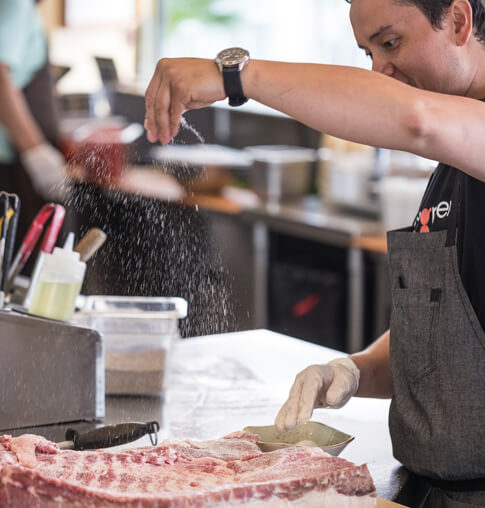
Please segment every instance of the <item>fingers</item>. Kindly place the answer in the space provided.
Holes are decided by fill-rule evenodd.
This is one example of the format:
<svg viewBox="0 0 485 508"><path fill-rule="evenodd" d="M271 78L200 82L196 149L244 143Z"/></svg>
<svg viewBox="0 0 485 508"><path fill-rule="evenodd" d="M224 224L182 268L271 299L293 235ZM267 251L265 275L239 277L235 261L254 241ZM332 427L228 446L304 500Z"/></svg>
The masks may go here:
<svg viewBox="0 0 485 508"><path fill-rule="evenodd" d="M298 420L300 395L302 387L301 380L297 377L292 387L291 386L289 397L280 410L275 420L275 426L278 432L286 432L292 429L296 424Z"/></svg>
<svg viewBox="0 0 485 508"><path fill-rule="evenodd" d="M144 124L147 131L148 140L154 142L158 140L164 143L168 143L172 137L178 134L182 115L189 109L196 109L208 106L214 102L226 98L221 74L213 61L206 59L183 59L163 59L158 62L154 75L145 93L146 115Z"/></svg>
<svg viewBox="0 0 485 508"><path fill-rule="evenodd" d="M330 386L327 392L326 397L326 402L329 407L338 409L344 405L349 399L348 394L348 390L344 388L339 384L334 382Z"/></svg>
<svg viewBox="0 0 485 508"><path fill-rule="evenodd" d="M340 408L345 405L356 392L359 386L360 372L351 359L347 358L342 359L338 359L331 362L332 364L334 375L332 383L330 385L326 395L326 403L333 408Z"/></svg>
<svg viewBox="0 0 485 508"><path fill-rule="evenodd" d="M175 137L179 132L182 116L187 109L185 106L186 102L185 97L178 91L176 87L172 87L171 96L171 104L169 112L169 122L168 124L171 138Z"/></svg>
<svg viewBox="0 0 485 508"><path fill-rule="evenodd" d="M166 79L162 79L160 87L158 91L157 98L154 107L155 117L158 133L158 140L163 144L169 143L171 138L170 121L170 115L171 99L172 101L170 86Z"/></svg>
<svg viewBox="0 0 485 508"><path fill-rule="evenodd" d="M307 421L311 418L314 408L319 405L320 394L322 390L323 383L320 376L311 376L303 386L300 398L300 408L298 417L298 421Z"/></svg>
<svg viewBox="0 0 485 508"><path fill-rule="evenodd" d="M157 99L158 92L160 87L162 75L161 70L161 60L157 65L155 72L145 93L145 110L146 108L144 126L147 131L147 137L150 142L154 142L158 140L159 136L155 111L155 106Z"/></svg>
<svg viewBox="0 0 485 508"><path fill-rule="evenodd" d="M327 388L332 386L334 379L334 372L332 368L327 365L314 365L307 368L298 374L290 391L288 399L280 410L275 420L275 426L278 432L286 432L295 427L297 423L307 421L311 418L314 407L326 407L325 399Z"/></svg>
<svg viewBox="0 0 485 508"><path fill-rule="evenodd" d="M158 63L153 77L149 85L145 94L146 113L144 125L147 132L147 137L150 142L160 141L163 144L167 143L178 134L182 115L187 110L185 97L186 93L185 87L177 78L176 71L171 66L170 61L162 59Z"/></svg>
<svg viewBox="0 0 485 508"><path fill-rule="evenodd" d="M311 366L298 374L292 387L288 398L278 414L274 424L279 432L286 432L295 427L297 423L310 420L314 408L318 402L323 382L321 375L319 374L317 366Z"/></svg>
<svg viewBox="0 0 485 508"><path fill-rule="evenodd" d="M351 388L348 383L346 378L338 368L337 366L333 368L338 370L338 374L334 375L333 379L331 383L328 388L325 399L328 406L334 408L339 408L343 406L347 401L351 397L349 393Z"/></svg>

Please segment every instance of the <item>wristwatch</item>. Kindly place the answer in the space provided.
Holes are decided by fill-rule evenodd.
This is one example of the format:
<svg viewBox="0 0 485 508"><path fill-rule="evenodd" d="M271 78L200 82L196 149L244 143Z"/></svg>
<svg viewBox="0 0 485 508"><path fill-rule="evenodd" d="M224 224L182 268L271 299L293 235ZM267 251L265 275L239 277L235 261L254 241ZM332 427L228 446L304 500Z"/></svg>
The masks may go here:
<svg viewBox="0 0 485 508"><path fill-rule="evenodd" d="M249 52L241 48L235 47L222 50L216 55L215 62L222 73L224 83L224 87L227 98L228 97L230 106L240 106L248 101L244 95L241 82L240 73L249 61Z"/></svg>

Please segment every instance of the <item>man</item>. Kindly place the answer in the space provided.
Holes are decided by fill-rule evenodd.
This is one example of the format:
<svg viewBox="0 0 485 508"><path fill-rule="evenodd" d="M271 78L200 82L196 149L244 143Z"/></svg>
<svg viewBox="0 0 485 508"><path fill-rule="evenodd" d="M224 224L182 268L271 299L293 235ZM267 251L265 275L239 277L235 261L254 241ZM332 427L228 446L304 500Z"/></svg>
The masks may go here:
<svg viewBox="0 0 485 508"><path fill-rule="evenodd" d="M391 397L390 428L394 454L407 468L426 479L430 487L426 507L456 507L485 506L485 388L483 378L485 366L485 320L483 251L485 234L481 221L485 211L485 169L482 146L485 133L485 45L485 9L479 0L353 0L350 16L357 44L372 58L372 71L338 66L249 61L239 73L233 70L232 75L240 79L240 90L219 59L224 75L211 60L189 59L160 60L146 94L146 125L149 140L166 142L178 132L181 115L188 109L206 106L227 96L236 104L248 97L279 110L324 133L365 144L391 149L404 150L441 162L433 174L413 227L388 234L393 309L390 330L364 351L323 365L310 366L297 376L288 399L275 419L279 430L289 430L299 421L309 419L315 407L342 407L352 396Z"/></svg>

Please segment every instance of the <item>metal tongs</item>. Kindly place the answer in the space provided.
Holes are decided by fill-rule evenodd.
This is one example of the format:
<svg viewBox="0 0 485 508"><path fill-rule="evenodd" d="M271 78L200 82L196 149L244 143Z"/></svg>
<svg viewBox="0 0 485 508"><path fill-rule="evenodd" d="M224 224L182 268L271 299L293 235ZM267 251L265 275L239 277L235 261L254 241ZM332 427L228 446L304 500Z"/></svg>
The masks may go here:
<svg viewBox="0 0 485 508"><path fill-rule="evenodd" d="M43 206L37 214L32 222L10 267L8 274L7 291L10 289L16 277L22 270L30 256L43 230L46 223L54 212L56 206L62 206L51 203ZM47 234L44 242L45 244L47 241Z"/></svg>
<svg viewBox="0 0 485 508"><path fill-rule="evenodd" d="M53 250L65 217L65 208L60 204L50 203L43 206L36 216L23 240L22 244L13 261L8 274L8 282L7 287L10 289L13 284L15 279L25 265L33 250L48 220L51 219L50 223L40 246L40 251L33 269L29 288L25 297L23 305L28 308L36 282L38 278L45 254L50 254Z"/></svg>
<svg viewBox="0 0 485 508"><path fill-rule="evenodd" d="M5 293L7 281L7 276L13 252L16 233L20 208L20 198L15 194L10 194L2 191L0 194L0 207L1 211L0 228L0 308L3 308L5 299Z"/></svg>

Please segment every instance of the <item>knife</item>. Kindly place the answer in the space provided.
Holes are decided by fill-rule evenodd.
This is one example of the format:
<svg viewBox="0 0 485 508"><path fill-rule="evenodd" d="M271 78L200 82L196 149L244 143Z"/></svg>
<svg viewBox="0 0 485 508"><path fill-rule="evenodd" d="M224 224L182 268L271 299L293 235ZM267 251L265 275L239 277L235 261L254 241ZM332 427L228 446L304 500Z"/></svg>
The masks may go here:
<svg viewBox="0 0 485 508"><path fill-rule="evenodd" d="M160 429L159 423L156 421L145 423L134 422L117 424L117 425L101 427L85 433L81 433L71 428L67 429L65 438L67 440L56 444L61 450L82 450L106 448L129 443L149 434L150 440L153 446L157 445L158 439L157 433Z"/></svg>

